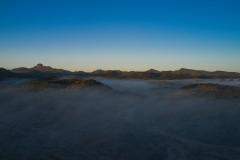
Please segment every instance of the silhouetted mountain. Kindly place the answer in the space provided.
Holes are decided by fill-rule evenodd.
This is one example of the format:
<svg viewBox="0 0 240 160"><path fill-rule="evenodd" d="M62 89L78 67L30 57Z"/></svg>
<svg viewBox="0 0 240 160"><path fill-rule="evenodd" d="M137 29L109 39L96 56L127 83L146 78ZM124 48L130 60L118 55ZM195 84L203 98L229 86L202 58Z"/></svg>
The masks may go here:
<svg viewBox="0 0 240 160"><path fill-rule="evenodd" d="M174 74L184 75L199 76L204 76L202 75L207 76L209 72L207 72L203 70L195 70L182 68L178 70L171 72Z"/></svg>
<svg viewBox="0 0 240 160"><path fill-rule="evenodd" d="M155 73L141 72L129 71L131 72L126 72L122 74L122 77L127 78L132 78L147 79L155 79L159 78L161 74L159 73Z"/></svg>
<svg viewBox="0 0 240 160"><path fill-rule="evenodd" d="M71 72L66 70L60 69L56 69L49 66L43 66L43 64L39 64L41 63L38 64L32 68L27 68L23 67L19 68L14 68L12 71L20 73L28 73L33 72L37 73L35 72L40 73L71 73Z"/></svg>
<svg viewBox="0 0 240 160"><path fill-rule="evenodd" d="M15 73L3 68L0 68L0 79L10 77L23 77L23 75L21 74Z"/></svg>
<svg viewBox="0 0 240 160"><path fill-rule="evenodd" d="M129 78L148 79L164 79L162 80L169 79L178 79L197 78L238 78L240 77L240 73L232 72L228 72L220 71L210 72L202 70L195 70L182 68L182 69L174 71L163 71L161 72L154 69L151 69L147 71L143 72L132 71L126 72L121 71L117 70L107 70L105 71L100 69L92 72L92 76L99 76L109 78Z"/></svg>
<svg viewBox="0 0 240 160"><path fill-rule="evenodd" d="M95 75L101 74L105 71L103 70L100 69L93 71L92 74L97 74Z"/></svg>
<svg viewBox="0 0 240 160"><path fill-rule="evenodd" d="M115 76L120 75L124 72L123 71L117 70L103 70L99 69L92 72L93 75L104 76Z"/></svg>
<svg viewBox="0 0 240 160"><path fill-rule="evenodd" d="M0 73L1 75L14 74L14 73L4 68L0 68Z"/></svg>
<svg viewBox="0 0 240 160"><path fill-rule="evenodd" d="M99 76L107 78L114 78L125 79L129 78L142 79L183 79L190 78L189 76L173 74L170 73L172 72L161 72L157 73L145 72L133 71L125 72L107 71L102 71L104 72L97 73L99 74L94 74L94 76Z"/></svg>
<svg viewBox="0 0 240 160"><path fill-rule="evenodd" d="M148 73L160 73L160 71L154 69L150 69L144 72Z"/></svg>
<svg viewBox="0 0 240 160"><path fill-rule="evenodd" d="M87 77L92 75L92 74L88 72L80 71L76 71L69 74L71 74L76 75L74 76Z"/></svg>
<svg viewBox="0 0 240 160"><path fill-rule="evenodd" d="M219 71L211 72L203 70L195 70L182 68L179 70L173 71L172 74L185 75L186 75L190 76L194 78L195 77L205 77L203 76L207 77L216 78L220 77L224 78L224 77L228 78L229 77L236 78L240 77L240 73L235 72L231 72Z"/></svg>
<svg viewBox="0 0 240 160"><path fill-rule="evenodd" d="M3 68L0 68L0 80L4 79L6 77L10 77L14 75L15 74L10 71Z"/></svg>
<svg viewBox="0 0 240 160"><path fill-rule="evenodd" d="M36 74L30 73L27 74L23 73L17 73L7 70L3 68L0 68L0 79L9 78L41 78L45 76L43 75Z"/></svg>
<svg viewBox="0 0 240 160"><path fill-rule="evenodd" d="M215 74L213 75L217 75L223 77L235 77L233 78L237 77L235 78L240 77L240 73L234 72L230 72L220 71L216 71L211 73Z"/></svg>
<svg viewBox="0 0 240 160"><path fill-rule="evenodd" d="M22 73L26 73L33 72L31 70L25 67L21 67L19 68L15 68L11 70L14 72Z"/></svg>
<svg viewBox="0 0 240 160"><path fill-rule="evenodd" d="M57 75L62 74L69 75L71 74L79 76L93 76L109 78L128 78L149 79L153 79L166 80L175 79L206 78L240 78L240 73L235 72L231 72L219 71L211 72L203 70L197 70L182 68L178 70L172 71L159 71L154 69L150 69L144 72L136 71L131 71L109 70L103 70L99 69L89 73L87 72L81 71L71 72L66 70L60 69L56 69L49 66L44 66L41 64L37 64L35 67L31 68L27 68L23 67L19 68L16 68L12 70L14 73L22 73L26 74L26 73L34 75L44 76L43 73L46 74Z"/></svg>

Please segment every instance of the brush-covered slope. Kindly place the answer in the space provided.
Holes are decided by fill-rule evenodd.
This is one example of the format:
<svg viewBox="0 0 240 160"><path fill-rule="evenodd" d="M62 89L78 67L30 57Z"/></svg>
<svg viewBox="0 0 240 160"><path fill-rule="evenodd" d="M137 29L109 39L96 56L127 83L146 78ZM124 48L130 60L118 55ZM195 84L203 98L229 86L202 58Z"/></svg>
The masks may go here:
<svg viewBox="0 0 240 160"><path fill-rule="evenodd" d="M210 97L215 97L228 99L231 98L240 98L240 87L233 86L223 85L208 83L200 83L198 84L193 84L187 85L181 88L184 90L189 91L190 91L197 94Z"/></svg>
<svg viewBox="0 0 240 160"><path fill-rule="evenodd" d="M87 88L92 87L90 88L97 87L102 87L108 89L110 89L111 88L106 85L105 85L102 83L92 79L86 79L88 80L82 79L58 79L54 77L49 77L51 78L47 78L35 80L21 85L20 84L19 88L32 89L37 89L54 88L66 89L69 88Z"/></svg>

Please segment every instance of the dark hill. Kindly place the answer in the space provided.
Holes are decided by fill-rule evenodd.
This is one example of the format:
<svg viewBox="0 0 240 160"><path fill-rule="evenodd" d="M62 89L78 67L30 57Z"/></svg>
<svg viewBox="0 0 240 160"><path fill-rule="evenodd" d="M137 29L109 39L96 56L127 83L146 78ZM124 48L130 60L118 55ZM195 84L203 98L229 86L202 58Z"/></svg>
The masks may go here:
<svg viewBox="0 0 240 160"><path fill-rule="evenodd" d="M3 75L8 74L14 74L12 72L4 68L0 68L0 74L2 75L5 74Z"/></svg>
<svg viewBox="0 0 240 160"><path fill-rule="evenodd" d="M69 88L81 88L98 87L104 87L105 89L109 89L111 88L107 86L102 83L92 79L85 80L81 79L57 79L57 77L50 77L48 78L40 79L36 80L20 85L19 88L28 89L37 89L54 88L64 89Z"/></svg>
<svg viewBox="0 0 240 160"><path fill-rule="evenodd" d="M173 74L184 75L199 76L206 76L210 73L209 72L202 70L195 70L182 68L178 70L172 72Z"/></svg>
<svg viewBox="0 0 240 160"><path fill-rule="evenodd" d="M81 71L76 71L74 72L73 73L73 74L78 75L86 76L90 76L92 74L87 72Z"/></svg>
<svg viewBox="0 0 240 160"><path fill-rule="evenodd" d="M99 69L94 71L93 70L92 74L98 75L103 73L105 71L100 69Z"/></svg>
<svg viewBox="0 0 240 160"><path fill-rule="evenodd" d="M25 67L19 67L21 68L16 68L12 69L13 72L20 73L28 73L33 71Z"/></svg>
<svg viewBox="0 0 240 160"><path fill-rule="evenodd" d="M130 78L131 79L157 79L161 80L174 79L183 79L190 78L190 76L182 75L172 74L168 72L159 73L143 72L130 71L128 72L117 73L111 72L111 74L106 74L106 71L105 74L97 75L100 76L108 78L113 78L126 79Z"/></svg>
<svg viewBox="0 0 240 160"><path fill-rule="evenodd" d="M92 72L93 75L102 76L113 76L120 75L124 72L123 71L117 70L103 70L99 69Z"/></svg>
<svg viewBox="0 0 240 160"><path fill-rule="evenodd" d="M27 72L21 73L23 72L18 72L10 71L6 69L2 68L0 68L0 79L13 78L41 78L50 76L46 74L41 74L42 72L37 71L29 72L25 73Z"/></svg>
<svg viewBox="0 0 240 160"><path fill-rule="evenodd" d="M3 79L9 77L13 77L20 76L20 77L22 76L16 73L14 73L6 69L2 68L0 68L0 79Z"/></svg>
<svg viewBox="0 0 240 160"><path fill-rule="evenodd" d="M125 72L117 70L109 70L105 71L100 69L92 72L92 76L99 76L109 78L128 78L147 79L154 79L165 80L182 79L201 78L238 78L240 77L240 73L232 72L228 72L220 71L210 72L202 70L195 70L182 68L182 69L174 71L163 71L161 72L154 69L151 69L144 72L140 72L134 71Z"/></svg>
<svg viewBox="0 0 240 160"><path fill-rule="evenodd" d="M156 73L141 72L129 71L131 72L126 72L122 74L122 77L127 78L131 78L146 79L155 79L159 78L160 74Z"/></svg>
<svg viewBox="0 0 240 160"><path fill-rule="evenodd" d="M234 98L240 98L240 87L232 86L223 85L208 83L201 83L197 84L193 84L187 85L181 88L183 89L183 90L192 92L196 94L205 96L210 97L215 97L227 99Z"/></svg>
<svg viewBox="0 0 240 160"><path fill-rule="evenodd" d="M211 74L216 75L220 77L228 77L226 78L231 77L236 78L240 77L240 73L234 72L230 72L220 71L211 72L213 73Z"/></svg>

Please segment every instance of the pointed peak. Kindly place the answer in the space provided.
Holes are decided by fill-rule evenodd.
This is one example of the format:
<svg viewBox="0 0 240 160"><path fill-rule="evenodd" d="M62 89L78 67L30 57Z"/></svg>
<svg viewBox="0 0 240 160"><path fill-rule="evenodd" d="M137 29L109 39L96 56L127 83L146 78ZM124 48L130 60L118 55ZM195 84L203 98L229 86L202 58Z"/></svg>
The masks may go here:
<svg viewBox="0 0 240 160"><path fill-rule="evenodd" d="M39 63L34 67L39 68L43 68L43 64Z"/></svg>

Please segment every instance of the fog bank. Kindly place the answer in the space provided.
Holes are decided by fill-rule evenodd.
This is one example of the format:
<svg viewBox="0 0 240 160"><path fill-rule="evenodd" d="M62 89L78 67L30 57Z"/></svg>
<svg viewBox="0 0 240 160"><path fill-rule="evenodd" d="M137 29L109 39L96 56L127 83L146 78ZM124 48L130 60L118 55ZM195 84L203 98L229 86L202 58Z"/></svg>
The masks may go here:
<svg viewBox="0 0 240 160"><path fill-rule="evenodd" d="M212 80L192 80L170 81L172 85L159 85L157 80L122 80L97 78L95 79L109 86L115 90L109 91L92 88L88 90L70 89L66 90L52 89L48 89L37 91L24 90L16 89L16 85L26 82L17 80L14 82L0 81L0 159L221 159L240 159L240 99L228 100L202 97L185 93L175 92L187 83L209 83L209 81L219 83L231 83ZM233 81L231 85L237 85L238 82Z"/></svg>

